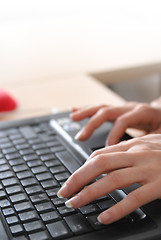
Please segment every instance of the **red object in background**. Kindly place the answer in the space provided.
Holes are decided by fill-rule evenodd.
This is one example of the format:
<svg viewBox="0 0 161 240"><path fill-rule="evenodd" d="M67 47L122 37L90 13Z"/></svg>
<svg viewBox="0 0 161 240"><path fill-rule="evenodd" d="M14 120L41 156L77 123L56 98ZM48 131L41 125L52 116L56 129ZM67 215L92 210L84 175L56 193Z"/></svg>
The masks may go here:
<svg viewBox="0 0 161 240"><path fill-rule="evenodd" d="M2 89L0 89L0 112L12 111L12 110L16 109L17 105L17 103L15 99L9 94L4 90Z"/></svg>

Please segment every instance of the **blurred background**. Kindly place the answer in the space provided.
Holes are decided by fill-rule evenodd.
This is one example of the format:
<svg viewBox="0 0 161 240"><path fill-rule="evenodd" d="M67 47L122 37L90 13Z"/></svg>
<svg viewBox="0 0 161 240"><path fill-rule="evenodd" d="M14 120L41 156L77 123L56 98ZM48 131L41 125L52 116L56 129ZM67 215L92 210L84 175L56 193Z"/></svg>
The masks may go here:
<svg viewBox="0 0 161 240"><path fill-rule="evenodd" d="M14 84L15 81L19 83L37 81L46 81L46 79L58 79L62 77L71 77L81 74L88 74L96 78L128 100L149 101L160 96L161 86L161 81L160 77L161 71L161 2L156 0L151 1L145 0L60 0L30 0L26 1L22 0L0 0L0 86L7 86L8 82Z"/></svg>

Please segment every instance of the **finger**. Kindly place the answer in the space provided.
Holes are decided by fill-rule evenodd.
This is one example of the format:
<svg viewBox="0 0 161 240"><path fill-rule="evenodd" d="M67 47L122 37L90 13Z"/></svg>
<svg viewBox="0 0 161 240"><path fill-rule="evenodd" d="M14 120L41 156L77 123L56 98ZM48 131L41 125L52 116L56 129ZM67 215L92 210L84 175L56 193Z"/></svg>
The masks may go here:
<svg viewBox="0 0 161 240"><path fill-rule="evenodd" d="M116 170L105 176L99 180L91 184L86 187L73 197L66 202L67 206L70 207L75 208L79 208L102 196L116 189L120 189L141 181L143 177L142 174L136 174L138 170L138 168L125 168L127 169Z"/></svg>
<svg viewBox="0 0 161 240"><path fill-rule="evenodd" d="M79 121L85 118L91 117L93 115L100 109L108 105L100 105L98 106L90 107L82 109L78 109L78 111L71 113L70 116L72 119L72 120L77 121Z"/></svg>
<svg viewBox="0 0 161 240"><path fill-rule="evenodd" d="M129 150L132 146L136 144L136 139L129 139L131 140L121 142L117 144L109 146L107 146L103 148L97 150L93 152L90 156L86 161L85 163L86 163L95 157L101 154L105 154L117 152L124 152Z"/></svg>
<svg viewBox="0 0 161 240"><path fill-rule="evenodd" d="M91 161L85 164L72 174L64 184L60 190L59 189L58 195L62 197L69 197L79 191L86 185L97 178L99 176L104 173L106 173L116 169L118 169L132 166L133 164L133 158L132 156L136 157L135 153L112 153L110 154L106 155L101 155L97 156ZM137 156L139 155L137 152Z"/></svg>
<svg viewBox="0 0 161 240"><path fill-rule="evenodd" d="M147 204L147 203L152 201L158 198L158 188L156 188L156 184L154 183L150 183L152 184L148 184L141 187L132 192L126 197L118 203L110 208L99 215L98 219L101 223L106 224L108 224L116 221L131 213L132 212L143 205Z"/></svg>
<svg viewBox="0 0 161 240"><path fill-rule="evenodd" d="M125 112L127 111L127 107L107 107L107 106L105 107L97 110L97 111L90 119L87 123L76 136L76 139L81 141L85 140L91 136L95 129L96 129L100 126L106 121L111 121L113 122L119 116Z"/></svg>
<svg viewBox="0 0 161 240"><path fill-rule="evenodd" d="M107 144L110 145L118 143L121 138L125 132L128 127L134 127L139 124L144 123L144 125L146 124L150 121L148 117L149 116L146 116L145 112L141 112L136 109L133 110L128 112L119 117L118 117L113 126L113 127L110 132L107 139Z"/></svg>
<svg viewBox="0 0 161 240"><path fill-rule="evenodd" d="M77 111L80 111L81 108L76 108L74 107L71 109L72 113L73 113Z"/></svg>

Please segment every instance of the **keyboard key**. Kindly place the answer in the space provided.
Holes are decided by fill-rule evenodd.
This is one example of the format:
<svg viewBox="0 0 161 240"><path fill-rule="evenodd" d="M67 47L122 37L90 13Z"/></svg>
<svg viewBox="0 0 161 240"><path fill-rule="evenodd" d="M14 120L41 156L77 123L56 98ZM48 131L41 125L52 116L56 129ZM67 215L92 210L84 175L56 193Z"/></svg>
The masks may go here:
<svg viewBox="0 0 161 240"><path fill-rule="evenodd" d="M23 187L31 186L34 185L38 184L37 180L34 178L31 178L27 179L21 180L21 183Z"/></svg>
<svg viewBox="0 0 161 240"><path fill-rule="evenodd" d="M63 166L57 166L50 168L51 173L55 175L55 174L63 172L67 171L65 170L67 169Z"/></svg>
<svg viewBox="0 0 161 240"><path fill-rule="evenodd" d="M29 239L32 240L37 240L35 239L42 240L49 240L50 239L48 233L46 231L43 231L35 233L29 235Z"/></svg>
<svg viewBox="0 0 161 240"><path fill-rule="evenodd" d="M44 228L44 226L41 221L37 220L39 221L37 221L26 223L23 225L26 231L26 232L31 233L32 232L36 232L40 230L43 230Z"/></svg>
<svg viewBox="0 0 161 240"><path fill-rule="evenodd" d="M19 158L18 159L14 159L9 161L9 163L12 167L13 166L19 165L24 163L23 159Z"/></svg>
<svg viewBox="0 0 161 240"><path fill-rule="evenodd" d="M60 142L56 140L48 142L45 144L49 147L53 147L61 145L60 144Z"/></svg>
<svg viewBox="0 0 161 240"><path fill-rule="evenodd" d="M35 154L32 154L28 155L24 155L23 158L25 161L37 160L38 158L39 157Z"/></svg>
<svg viewBox="0 0 161 240"><path fill-rule="evenodd" d="M55 153L60 152L65 150L64 146L61 145L59 146L52 147L50 148L51 152Z"/></svg>
<svg viewBox="0 0 161 240"><path fill-rule="evenodd" d="M82 215L78 213L79 214L74 214L70 216L64 217L65 220L67 224L73 233L78 234L87 232L91 230L91 228L85 220Z"/></svg>
<svg viewBox="0 0 161 240"><path fill-rule="evenodd" d="M23 229L21 225L19 224L15 225L10 227L11 233L15 236L23 234Z"/></svg>
<svg viewBox="0 0 161 240"><path fill-rule="evenodd" d="M34 220L38 220L39 218L39 217L36 211L29 211L22 213L18 214L21 221L24 222L29 222Z"/></svg>
<svg viewBox="0 0 161 240"><path fill-rule="evenodd" d="M5 187L10 186L17 184L18 184L18 182L17 178L10 178L2 180L2 182Z"/></svg>
<svg viewBox="0 0 161 240"><path fill-rule="evenodd" d="M13 225L19 223L19 221L17 217L18 216L10 216L12 217L7 217L6 220L9 225Z"/></svg>
<svg viewBox="0 0 161 240"><path fill-rule="evenodd" d="M92 227L93 228L97 230L98 229L105 228L106 226L102 224L97 220L98 215L99 214L87 217L86 218Z"/></svg>
<svg viewBox="0 0 161 240"><path fill-rule="evenodd" d="M42 173L43 172L47 172L47 168L44 166L41 166L37 167L31 168L31 171L35 174Z"/></svg>
<svg viewBox="0 0 161 240"><path fill-rule="evenodd" d="M3 148L2 150L3 154L6 154L15 153L17 150L13 147L9 148Z"/></svg>
<svg viewBox="0 0 161 240"><path fill-rule="evenodd" d="M29 139L31 139L37 137L37 136L33 130L30 126L22 126L24 127L20 127L20 129L19 129L22 134L24 137L24 138Z"/></svg>
<svg viewBox="0 0 161 240"><path fill-rule="evenodd" d="M20 194L18 194L10 196L10 199L12 203L15 203L24 201L28 200L28 198L26 194L22 193Z"/></svg>
<svg viewBox="0 0 161 240"><path fill-rule="evenodd" d="M3 171L5 172L0 172L0 179L6 179L11 177L14 176L13 172L11 171Z"/></svg>
<svg viewBox="0 0 161 240"><path fill-rule="evenodd" d="M27 141L23 138L18 138L20 139L16 139L12 141L14 145L22 144L26 142Z"/></svg>
<svg viewBox="0 0 161 240"><path fill-rule="evenodd" d="M45 164L48 168L61 165L60 161L58 160L47 160L49 161L45 161Z"/></svg>
<svg viewBox="0 0 161 240"><path fill-rule="evenodd" d="M22 186L16 185L15 186L9 187L6 188L7 193L10 195L17 193L19 193L23 191L21 187Z"/></svg>
<svg viewBox="0 0 161 240"><path fill-rule="evenodd" d="M36 152L37 155L42 155L50 153L50 149L46 148L38 150Z"/></svg>
<svg viewBox="0 0 161 240"><path fill-rule="evenodd" d="M27 170L29 168L24 164L20 164L22 165L13 166L13 170L15 173Z"/></svg>
<svg viewBox="0 0 161 240"><path fill-rule="evenodd" d="M11 153L13 154L8 154L6 155L6 159L9 160L15 159L20 157L19 153Z"/></svg>
<svg viewBox="0 0 161 240"><path fill-rule="evenodd" d="M2 199L4 200L0 200L0 206L1 208L5 208L10 206L10 202L6 199Z"/></svg>
<svg viewBox="0 0 161 240"><path fill-rule="evenodd" d="M8 165L6 164L4 164L0 166L0 170L1 172L6 171L10 169Z"/></svg>
<svg viewBox="0 0 161 240"><path fill-rule="evenodd" d="M42 140L43 142L54 141L55 139L55 137L53 136L49 136L45 134L39 134L39 136Z"/></svg>
<svg viewBox="0 0 161 240"><path fill-rule="evenodd" d="M11 128L7 130L6 131L8 135L20 134L19 133L19 132L18 128Z"/></svg>
<svg viewBox="0 0 161 240"><path fill-rule="evenodd" d="M29 202L22 202L24 203L15 204L14 206L16 211L18 212L22 212L26 211L33 210L33 207L31 203Z"/></svg>
<svg viewBox="0 0 161 240"><path fill-rule="evenodd" d="M42 181L46 180L53 179L53 177L51 173L47 172L48 173L37 174L36 177L38 181Z"/></svg>
<svg viewBox="0 0 161 240"><path fill-rule="evenodd" d="M8 142L10 140L6 137L1 137L1 131L0 133L0 144L2 144Z"/></svg>
<svg viewBox="0 0 161 240"><path fill-rule="evenodd" d="M32 148L35 150L39 150L43 148L46 148L46 144L44 143L38 143L40 144L36 144L32 145Z"/></svg>
<svg viewBox="0 0 161 240"><path fill-rule="evenodd" d="M59 214L58 215L57 211L50 211L52 212L43 213L45 214L40 214L41 217L43 222L47 223L52 222L58 220L62 219L61 218Z"/></svg>
<svg viewBox="0 0 161 240"><path fill-rule="evenodd" d="M34 160L32 161L28 161L27 164L30 168L32 167L41 166L43 164L42 161L38 160Z"/></svg>
<svg viewBox="0 0 161 240"><path fill-rule="evenodd" d="M114 201L111 199L109 200L102 201L98 203L97 202L97 206L103 211L113 206L114 205Z"/></svg>
<svg viewBox="0 0 161 240"><path fill-rule="evenodd" d="M70 174L66 172L65 173L55 174L55 176L53 177L55 177L57 181L61 181L66 180L69 178Z"/></svg>
<svg viewBox="0 0 161 240"><path fill-rule="evenodd" d="M23 144L16 145L17 150L22 150L27 149L31 146L29 144L25 143Z"/></svg>
<svg viewBox="0 0 161 240"><path fill-rule="evenodd" d="M82 207L78 210L82 211L80 212L85 215L93 213L99 212L99 208L94 204L88 204L90 205L85 205L87 206Z"/></svg>
<svg viewBox="0 0 161 240"><path fill-rule="evenodd" d="M29 149L24 149L19 151L19 152L21 155L25 155L34 154L34 151L32 149L28 148Z"/></svg>
<svg viewBox="0 0 161 240"><path fill-rule="evenodd" d="M2 158L0 158L0 165L2 165L6 163L7 162L6 159ZM1 155L1 154L0 152L0 156L4 157Z"/></svg>
<svg viewBox="0 0 161 240"><path fill-rule="evenodd" d="M36 210L40 213L41 213L51 210L55 209L55 208L51 202L44 202L46 203L42 203L35 205Z"/></svg>
<svg viewBox="0 0 161 240"><path fill-rule="evenodd" d="M56 153L56 156L69 171L71 173L75 172L80 166L77 162L73 157L73 156L66 151L64 151L62 152Z"/></svg>
<svg viewBox="0 0 161 240"><path fill-rule="evenodd" d="M22 171L24 172L20 172L16 174L19 180L20 178L20 180L23 179L33 177L32 173L29 171Z"/></svg>
<svg viewBox="0 0 161 240"><path fill-rule="evenodd" d="M54 205L57 207L64 205L64 203L68 200L65 198L57 198L59 197L51 199Z"/></svg>
<svg viewBox="0 0 161 240"><path fill-rule="evenodd" d="M40 194L38 194L30 196L30 198L32 202L32 203L36 204L35 203L45 202L49 200L48 196L44 193Z"/></svg>
<svg viewBox="0 0 161 240"><path fill-rule="evenodd" d="M49 180L41 182L42 187L45 189L57 187L59 187L59 185L56 180Z"/></svg>
<svg viewBox="0 0 161 240"><path fill-rule="evenodd" d="M42 193L43 191L42 187L38 185L36 185L31 187L25 188L25 189L28 195L34 195L32 194Z"/></svg>
<svg viewBox="0 0 161 240"><path fill-rule="evenodd" d="M4 190L0 190L0 199L6 198L7 196L6 197L6 192Z"/></svg>
<svg viewBox="0 0 161 240"><path fill-rule="evenodd" d="M61 206L63 207L58 207L58 209L57 209L62 216L65 216L70 214L76 212L76 210L72 208L68 208L65 206Z"/></svg>
<svg viewBox="0 0 161 240"><path fill-rule="evenodd" d="M49 232L53 239L57 239L64 238L68 237L72 235L70 231L64 221L58 221L58 222L47 224L46 226Z"/></svg>
<svg viewBox="0 0 161 240"><path fill-rule="evenodd" d="M44 161L55 159L55 158L54 154L48 154L40 156L40 158L43 162Z"/></svg>
<svg viewBox="0 0 161 240"><path fill-rule="evenodd" d="M8 148L12 147L14 145L12 143L8 141L8 142L0 144L0 147L1 149Z"/></svg>
<svg viewBox="0 0 161 240"><path fill-rule="evenodd" d="M13 209L14 208L9 207L9 208L2 209L4 210L2 211L4 215L4 216L8 216L15 215L15 213Z"/></svg>
<svg viewBox="0 0 161 240"><path fill-rule="evenodd" d="M17 134L10 135L9 138L12 140L14 140L22 138L22 136L21 135L17 133Z"/></svg>
<svg viewBox="0 0 161 240"><path fill-rule="evenodd" d="M54 188L52 189L46 190L46 192L49 197L53 197L57 196L57 192L58 192L60 188Z"/></svg>

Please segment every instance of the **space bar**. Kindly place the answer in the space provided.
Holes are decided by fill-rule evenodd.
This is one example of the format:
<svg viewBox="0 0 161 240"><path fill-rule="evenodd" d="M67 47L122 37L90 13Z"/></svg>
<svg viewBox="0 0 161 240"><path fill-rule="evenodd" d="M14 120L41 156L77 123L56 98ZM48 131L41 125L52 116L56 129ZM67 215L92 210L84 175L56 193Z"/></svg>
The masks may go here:
<svg viewBox="0 0 161 240"><path fill-rule="evenodd" d="M56 156L69 171L70 173L74 173L80 166L76 161L73 156L66 151L64 151L56 153Z"/></svg>

